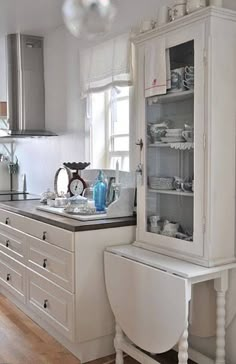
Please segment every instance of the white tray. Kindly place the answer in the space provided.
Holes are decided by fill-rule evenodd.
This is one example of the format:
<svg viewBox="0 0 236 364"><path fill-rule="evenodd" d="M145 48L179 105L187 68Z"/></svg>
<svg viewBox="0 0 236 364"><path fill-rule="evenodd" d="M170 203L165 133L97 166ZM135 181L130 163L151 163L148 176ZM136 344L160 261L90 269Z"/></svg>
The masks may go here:
<svg viewBox="0 0 236 364"><path fill-rule="evenodd" d="M80 215L68 213L67 214L64 210L64 208L59 208L51 207L46 205L44 206L39 206L35 208L38 210L39 210L55 214L65 217L70 218L77 220L84 221L90 221L102 219L108 218L106 213L97 213L93 215Z"/></svg>

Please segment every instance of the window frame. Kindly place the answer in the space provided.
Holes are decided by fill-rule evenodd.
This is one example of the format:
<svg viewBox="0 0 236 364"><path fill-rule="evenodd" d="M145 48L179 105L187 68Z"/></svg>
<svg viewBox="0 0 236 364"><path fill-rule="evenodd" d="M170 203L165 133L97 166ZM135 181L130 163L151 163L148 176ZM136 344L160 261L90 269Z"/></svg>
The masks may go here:
<svg viewBox="0 0 236 364"><path fill-rule="evenodd" d="M120 169L124 171L124 164L125 158L128 158L129 164L128 171L130 171L130 164L131 156L130 143L131 145L130 136L130 128L131 120L130 115L131 95L130 88L131 87L127 86L128 92L127 96L122 95L122 96L117 95L115 100L112 96L112 89L106 90L104 100L105 100L105 104L104 108L105 112L105 122L106 128L105 126L106 133L105 137L106 153L106 165L110 167L107 168L111 168L111 162L113 157L121 158ZM114 129L114 124L116 121L116 117L114 114L114 107L113 103L115 102L117 103L121 101L125 101L127 100L129 104L129 129L128 133L119 134L115 134ZM123 151L115 150L114 143L115 139L120 137L128 137L129 142L128 151ZM117 109L117 104L116 107Z"/></svg>

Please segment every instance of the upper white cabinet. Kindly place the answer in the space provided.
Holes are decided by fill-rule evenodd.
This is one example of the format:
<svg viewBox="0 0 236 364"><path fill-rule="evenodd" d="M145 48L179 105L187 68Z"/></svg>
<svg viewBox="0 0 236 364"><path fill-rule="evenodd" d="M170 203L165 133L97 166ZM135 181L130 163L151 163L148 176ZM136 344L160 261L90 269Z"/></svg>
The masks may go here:
<svg viewBox="0 0 236 364"><path fill-rule="evenodd" d="M5 37L0 37L0 102L6 102L7 100L7 73L6 54L6 44Z"/></svg>
<svg viewBox="0 0 236 364"><path fill-rule="evenodd" d="M231 11L210 7L137 37L134 41L136 46L137 62L136 82L137 86L137 114L139 121L139 137L144 142L141 154L142 180L138 187L138 212L137 245L172 256L184 259L206 266L212 266L235 261L235 164L236 82L236 14Z"/></svg>

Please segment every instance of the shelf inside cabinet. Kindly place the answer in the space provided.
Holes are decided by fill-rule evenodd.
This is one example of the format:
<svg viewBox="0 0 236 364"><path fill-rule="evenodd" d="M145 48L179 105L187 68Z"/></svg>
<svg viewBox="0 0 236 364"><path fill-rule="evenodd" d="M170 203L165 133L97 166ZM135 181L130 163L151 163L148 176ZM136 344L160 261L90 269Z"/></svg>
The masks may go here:
<svg viewBox="0 0 236 364"><path fill-rule="evenodd" d="M154 99L158 100L157 101L152 103L152 105L164 103L172 103L184 101L189 99L193 98L194 94L194 91L192 90L188 90L190 91L182 91L174 92L170 92L166 94L155 97Z"/></svg>
<svg viewBox="0 0 236 364"><path fill-rule="evenodd" d="M182 150L190 150L194 148L194 143L181 142L179 143L161 143L162 142L158 143L150 144L147 146L150 148L159 148L168 147L173 149Z"/></svg>
<svg viewBox="0 0 236 364"><path fill-rule="evenodd" d="M189 197L193 197L194 195L194 193L192 192L179 192L175 190L163 190L149 189L148 191L151 193L163 194L174 195Z"/></svg>

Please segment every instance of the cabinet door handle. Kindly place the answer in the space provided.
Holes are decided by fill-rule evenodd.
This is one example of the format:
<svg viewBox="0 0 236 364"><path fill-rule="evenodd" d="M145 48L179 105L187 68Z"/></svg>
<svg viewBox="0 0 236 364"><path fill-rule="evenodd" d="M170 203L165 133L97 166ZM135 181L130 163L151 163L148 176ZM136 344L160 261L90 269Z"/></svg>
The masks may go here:
<svg viewBox="0 0 236 364"><path fill-rule="evenodd" d="M142 139L140 139L136 142L136 146L139 146L140 147L140 151L142 151L144 144Z"/></svg>
<svg viewBox="0 0 236 364"><path fill-rule="evenodd" d="M45 242L47 233L46 231L42 233L44 234L43 235L42 240L44 240Z"/></svg>
<svg viewBox="0 0 236 364"><path fill-rule="evenodd" d="M45 310L48 306L48 300L46 298L44 301L44 305L43 306Z"/></svg>
<svg viewBox="0 0 236 364"><path fill-rule="evenodd" d="M43 264L43 268L46 268L47 266L47 259L44 259Z"/></svg>
<svg viewBox="0 0 236 364"><path fill-rule="evenodd" d="M7 274L7 276L6 280L9 281L10 281L10 276L11 278L10 274Z"/></svg>
<svg viewBox="0 0 236 364"><path fill-rule="evenodd" d="M9 246L10 240L6 240L6 244L5 244L8 249Z"/></svg>
<svg viewBox="0 0 236 364"><path fill-rule="evenodd" d="M8 216L5 221L5 224L8 225L10 224L10 220Z"/></svg>

